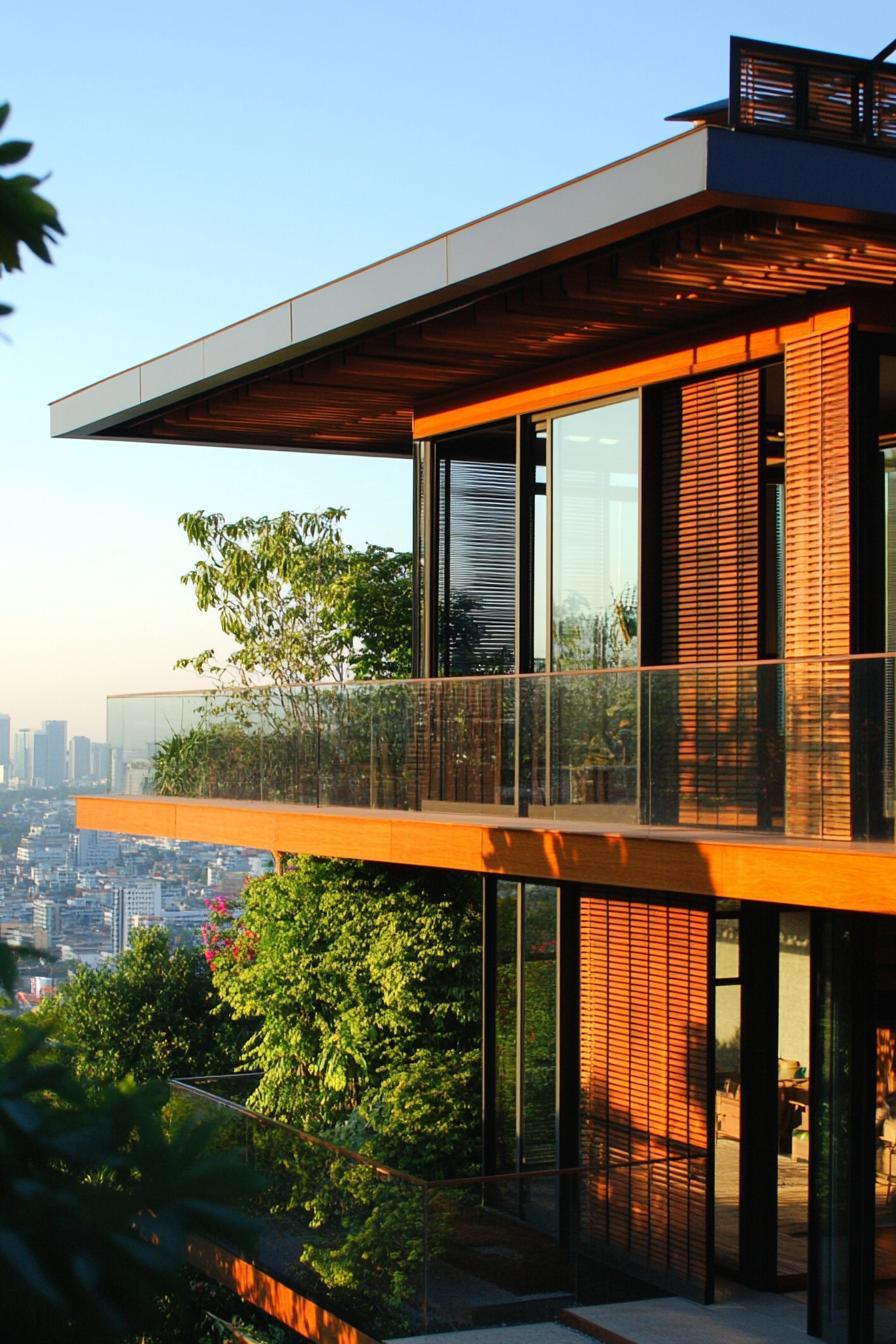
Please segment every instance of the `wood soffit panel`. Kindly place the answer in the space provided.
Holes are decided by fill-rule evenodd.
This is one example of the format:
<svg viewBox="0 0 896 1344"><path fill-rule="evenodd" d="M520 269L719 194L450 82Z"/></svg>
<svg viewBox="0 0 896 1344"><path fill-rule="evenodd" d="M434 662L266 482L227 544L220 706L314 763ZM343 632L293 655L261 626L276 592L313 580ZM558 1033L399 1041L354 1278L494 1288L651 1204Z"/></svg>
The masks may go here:
<svg viewBox="0 0 896 1344"><path fill-rule="evenodd" d="M531 276L506 287L360 339L276 372L263 374L114 431L114 436L294 449L409 454L416 412L476 398L482 389L511 380L530 381L548 365L560 367L574 360L606 365L611 351L637 348L685 330L717 327L753 309L793 298L836 296L846 287L891 287L896 276L896 235L832 223L722 210Z"/></svg>
<svg viewBox="0 0 896 1344"><path fill-rule="evenodd" d="M594 885L896 915L896 845L848 844L754 836L747 833L662 829L602 833L582 825L548 827L516 819L324 809L240 801L86 796L77 799L76 825L88 829L255 847L278 853L301 853L546 880L564 880Z"/></svg>

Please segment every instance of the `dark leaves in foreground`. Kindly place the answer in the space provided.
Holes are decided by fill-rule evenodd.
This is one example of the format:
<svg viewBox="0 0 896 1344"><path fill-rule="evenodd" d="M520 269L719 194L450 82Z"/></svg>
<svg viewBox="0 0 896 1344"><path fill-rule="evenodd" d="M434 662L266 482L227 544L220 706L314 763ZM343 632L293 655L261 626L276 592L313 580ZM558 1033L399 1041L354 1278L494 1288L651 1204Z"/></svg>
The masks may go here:
<svg viewBox="0 0 896 1344"><path fill-rule="evenodd" d="M4 1334L11 1339L51 1339L62 1344L115 1341L154 1327L160 1294L176 1279L190 1234L246 1243L250 1230L236 1206L254 1184L251 1173L225 1153L208 1151L213 1127L206 1124L182 1125L168 1133L161 1111L168 1095L165 1084L126 1082L88 1093L38 1030L23 1021L0 1021L0 1279L4 1284Z"/></svg>

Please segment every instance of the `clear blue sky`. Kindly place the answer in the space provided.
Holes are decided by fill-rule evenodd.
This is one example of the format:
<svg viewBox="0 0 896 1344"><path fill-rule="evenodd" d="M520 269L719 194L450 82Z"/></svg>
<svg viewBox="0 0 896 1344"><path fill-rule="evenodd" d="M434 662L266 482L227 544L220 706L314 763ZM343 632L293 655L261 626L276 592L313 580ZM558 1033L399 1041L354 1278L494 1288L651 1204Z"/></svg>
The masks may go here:
<svg viewBox="0 0 896 1344"><path fill-rule="evenodd" d="M72 730L103 737L106 693L192 685L171 663L209 643L212 635L177 580L192 560L175 522L181 510L203 507L235 514L339 504L350 508L350 539L408 545L410 472L406 464L229 450L49 441L46 404L51 399L418 241L655 142L673 132L663 115L725 94L730 33L871 56L896 35L896 9L880 0L862 5L741 3L607 5L576 0L450 0L346 0L328 5L301 0L157 0L150 6L47 0L4 16L0 95L14 106L4 137L34 140L29 169L53 174L45 188L68 229L52 269L30 259L24 275L2 280L0 296L18 309L0 328L0 446L1 462L0 708L20 727L65 716Z"/></svg>

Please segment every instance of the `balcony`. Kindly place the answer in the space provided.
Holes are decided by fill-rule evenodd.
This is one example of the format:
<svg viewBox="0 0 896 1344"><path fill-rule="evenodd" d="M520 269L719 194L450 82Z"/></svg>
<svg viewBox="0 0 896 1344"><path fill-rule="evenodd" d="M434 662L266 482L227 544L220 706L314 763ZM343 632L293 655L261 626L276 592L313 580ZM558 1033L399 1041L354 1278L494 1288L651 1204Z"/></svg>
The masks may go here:
<svg viewBox="0 0 896 1344"><path fill-rule="evenodd" d="M115 759L116 791L129 794L239 800L390 812L448 811L585 822L604 827L683 827L829 839L891 839L894 801L894 656L851 657L655 668L604 669L585 672L381 682L353 682L184 694L146 694L110 697L108 732Z"/></svg>
<svg viewBox="0 0 896 1344"><path fill-rule="evenodd" d="M244 1207L259 1231L250 1249L237 1245L214 1247L219 1257L230 1255L280 1290L281 1316L294 1321L297 1302L307 1314L321 1313L333 1337L372 1341L508 1323L556 1319L564 1309L630 1295L633 1281L589 1256L589 1235L608 1217L614 1190L619 1201L636 1187L644 1198L665 1199L676 1217L695 1165L706 1166L707 1152L645 1135L640 1155L621 1161L610 1145L599 1160L599 1169L531 1170L522 1173L430 1179L380 1163L370 1152L353 1150L264 1116L250 1108L258 1074L172 1081L170 1107L180 1117L214 1121L215 1142L250 1163L260 1178L258 1191ZM197 1263L212 1264L208 1246ZM268 1309L278 1299L267 1287Z"/></svg>
<svg viewBox="0 0 896 1344"><path fill-rule="evenodd" d="M783 899L879 912L892 910L896 777L895 654L655 668L634 667L573 673L307 685L293 688L112 697L108 705L115 797L78 800L79 826L344 857L750 899Z"/></svg>

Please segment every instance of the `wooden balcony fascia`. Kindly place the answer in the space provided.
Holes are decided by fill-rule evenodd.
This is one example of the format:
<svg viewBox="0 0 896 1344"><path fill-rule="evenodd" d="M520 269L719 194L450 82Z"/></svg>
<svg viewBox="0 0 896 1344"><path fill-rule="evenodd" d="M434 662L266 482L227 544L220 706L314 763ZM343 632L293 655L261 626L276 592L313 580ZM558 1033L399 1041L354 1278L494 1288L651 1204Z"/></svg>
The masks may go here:
<svg viewBox="0 0 896 1344"><path fill-rule="evenodd" d="M744 900L882 914L896 914L896 846L884 843L807 841L766 834L630 826L601 830L589 822L559 821L550 823L512 816L316 808L271 802L145 797L82 796L77 799L77 826L111 832L258 848L279 855L295 853L405 865L446 868L484 874Z"/></svg>

